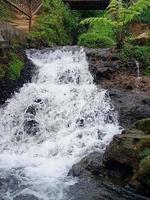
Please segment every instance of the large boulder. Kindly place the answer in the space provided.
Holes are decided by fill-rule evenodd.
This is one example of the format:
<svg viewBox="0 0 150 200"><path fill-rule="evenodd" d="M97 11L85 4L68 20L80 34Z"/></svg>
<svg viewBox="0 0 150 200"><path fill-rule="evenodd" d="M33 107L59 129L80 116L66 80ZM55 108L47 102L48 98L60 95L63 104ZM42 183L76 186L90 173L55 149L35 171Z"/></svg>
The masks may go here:
<svg viewBox="0 0 150 200"><path fill-rule="evenodd" d="M123 171L129 172L127 174L128 178L128 182L133 186L140 190L142 190L140 189L147 191L144 193L149 193L150 185L150 118L146 118L148 119L143 119L136 122L128 131L123 134L115 136L109 146L108 146L104 155L104 163L106 168L111 172L113 172L116 167L114 166L118 166L117 171L122 174L122 170ZM111 174L112 176L112 173L108 173Z"/></svg>

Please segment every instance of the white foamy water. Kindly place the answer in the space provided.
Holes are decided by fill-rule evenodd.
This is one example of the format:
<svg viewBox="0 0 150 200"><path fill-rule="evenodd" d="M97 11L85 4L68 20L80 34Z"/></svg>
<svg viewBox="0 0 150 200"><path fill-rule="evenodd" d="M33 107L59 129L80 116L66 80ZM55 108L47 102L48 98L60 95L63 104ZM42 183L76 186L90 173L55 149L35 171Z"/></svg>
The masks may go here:
<svg viewBox="0 0 150 200"><path fill-rule="evenodd" d="M36 66L37 70L36 74L33 78L32 83L25 84L21 90L13 96L5 107L0 109L0 181L2 185L0 188L0 197L9 200L65 200L65 195L64 190L71 184L75 182L72 178L68 178L67 175L72 165L76 163L89 153L93 151L103 151L114 135L120 132L117 120L117 115L114 110L106 91L98 89L93 83L93 79L88 69L88 65L84 51L81 49L71 49L64 48L54 51L46 49L41 51L35 50L27 52L28 56Z"/></svg>

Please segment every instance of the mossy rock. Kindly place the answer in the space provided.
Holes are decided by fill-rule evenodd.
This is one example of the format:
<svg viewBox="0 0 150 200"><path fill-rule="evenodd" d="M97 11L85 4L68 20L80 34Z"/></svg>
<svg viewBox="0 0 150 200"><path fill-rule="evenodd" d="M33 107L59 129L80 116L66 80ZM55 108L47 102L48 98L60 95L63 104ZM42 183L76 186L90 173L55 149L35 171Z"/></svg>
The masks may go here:
<svg viewBox="0 0 150 200"><path fill-rule="evenodd" d="M148 185L146 186L150 187L150 155L145 158L143 159L142 160L140 163L139 172L139 178L142 183Z"/></svg>
<svg viewBox="0 0 150 200"><path fill-rule="evenodd" d="M134 135L133 137L129 135L116 135L113 140L107 149L104 156L106 164L108 163L108 164L113 161L121 164L130 166L134 167L139 161L139 155L135 147L135 144L136 140L139 141L139 136L137 139Z"/></svg>
<svg viewBox="0 0 150 200"><path fill-rule="evenodd" d="M145 148L146 149L150 148L150 136L145 137L141 138L139 142L137 143L136 148L140 151L138 152L142 152Z"/></svg>
<svg viewBox="0 0 150 200"><path fill-rule="evenodd" d="M150 134L150 118L145 118L147 119L143 119L136 122L133 127L139 130L141 130L145 132L146 134Z"/></svg>

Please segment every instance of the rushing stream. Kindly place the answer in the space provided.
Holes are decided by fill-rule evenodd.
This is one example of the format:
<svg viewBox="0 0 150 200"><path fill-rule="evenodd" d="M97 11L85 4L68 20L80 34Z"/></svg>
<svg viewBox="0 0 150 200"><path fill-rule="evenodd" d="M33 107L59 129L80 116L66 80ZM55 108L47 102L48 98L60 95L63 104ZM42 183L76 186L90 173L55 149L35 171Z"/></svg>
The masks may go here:
<svg viewBox="0 0 150 200"><path fill-rule="evenodd" d="M74 184L76 180L72 179L67 176L68 172L73 164L77 162L86 155L93 151L103 151L112 138L114 134L120 133L116 114L108 96L105 90L97 88L93 83L93 79L88 69L88 65L84 51L81 49L73 48L68 50L68 48L61 48L63 49L51 50L47 49L43 50L33 50L27 51L28 58L32 60L36 67L36 72L31 83L26 84L21 88L20 92L15 94L0 111L0 199L9 200L59 200L66 199L64 191L70 185Z"/></svg>

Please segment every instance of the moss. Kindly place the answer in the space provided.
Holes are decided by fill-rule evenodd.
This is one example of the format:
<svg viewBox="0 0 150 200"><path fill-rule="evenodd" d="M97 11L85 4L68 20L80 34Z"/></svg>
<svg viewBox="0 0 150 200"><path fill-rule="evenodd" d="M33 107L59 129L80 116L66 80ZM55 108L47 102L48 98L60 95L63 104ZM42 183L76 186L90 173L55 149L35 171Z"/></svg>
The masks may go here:
<svg viewBox="0 0 150 200"><path fill-rule="evenodd" d="M148 136L149 137L141 138L140 140L136 146L137 150L140 152L144 151L144 149L149 148L150 148L150 137Z"/></svg>
<svg viewBox="0 0 150 200"><path fill-rule="evenodd" d="M145 132L145 133L149 133L150 135L150 118L145 118L147 119L143 119L138 121L134 124L134 127Z"/></svg>
<svg viewBox="0 0 150 200"><path fill-rule="evenodd" d="M11 53L10 56L10 60L9 64L8 73L10 79L15 80L20 77L21 70L23 69L24 65L23 59L19 57L16 53Z"/></svg>
<svg viewBox="0 0 150 200"><path fill-rule="evenodd" d="M150 187L150 155L145 158L141 160L139 170L139 177L142 183L143 183Z"/></svg>

